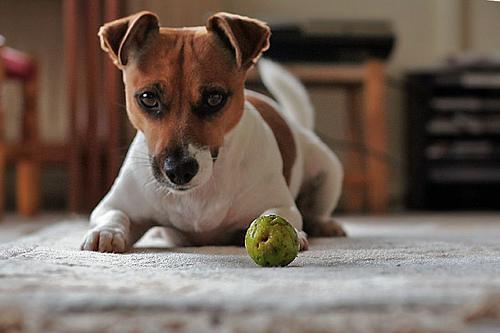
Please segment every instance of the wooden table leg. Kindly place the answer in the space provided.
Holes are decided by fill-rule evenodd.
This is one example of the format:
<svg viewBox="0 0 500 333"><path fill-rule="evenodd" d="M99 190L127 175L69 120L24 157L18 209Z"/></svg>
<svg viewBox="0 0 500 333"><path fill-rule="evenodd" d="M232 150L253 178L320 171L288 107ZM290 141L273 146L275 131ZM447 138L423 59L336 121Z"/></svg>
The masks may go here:
<svg viewBox="0 0 500 333"><path fill-rule="evenodd" d="M32 216L39 212L40 194L40 176L39 145L37 107L36 109L38 93L37 74L36 69L33 77L23 83L24 108L22 118L22 143L27 149L28 153L16 161L16 181L17 209L19 214L23 216Z"/></svg>
<svg viewBox="0 0 500 333"><path fill-rule="evenodd" d="M6 175L6 151L4 143L2 143L4 142L0 143L0 218L4 215L5 207L5 197ZM0 110L1 113L3 111L1 110ZM1 103L1 98L0 101Z"/></svg>
<svg viewBox="0 0 500 333"><path fill-rule="evenodd" d="M71 212L79 212L82 207L82 197L83 171L81 158L80 131L78 118L77 94L76 96L78 79L77 66L77 50L79 41L78 36L78 10L79 12L78 0L64 0L63 6L64 48L66 76L66 90L68 101L68 109L70 113L70 135L69 140L71 143L69 162L68 206Z"/></svg>
<svg viewBox="0 0 500 333"><path fill-rule="evenodd" d="M353 145L348 151L346 155L346 161L344 167L345 177L343 191L343 206L348 213L359 213L365 209L366 197L366 169L365 154L362 150L364 140L363 136L361 116L362 109L361 105L362 99L362 95L359 86L346 88L347 98L347 109L348 127L347 131L348 139Z"/></svg>
<svg viewBox="0 0 500 333"><path fill-rule="evenodd" d="M386 213L388 206L388 164L383 159L387 152L386 139L385 95L384 76L384 66L382 62L377 60L369 60L366 65L366 73L363 86L363 128L365 145L368 149L367 168L368 198L368 207L371 213Z"/></svg>
<svg viewBox="0 0 500 333"><path fill-rule="evenodd" d="M104 89L106 98L104 100L107 116L108 114L107 143L106 151L107 157L106 192L110 189L118 174L120 166L120 119L122 114L120 109L121 95L120 91L123 89L120 83L120 73L116 67L103 51L100 56L106 58L104 61L104 82L106 82ZM119 0L105 0L105 21L108 22L120 17L120 4Z"/></svg>
<svg viewBox="0 0 500 333"><path fill-rule="evenodd" d="M101 110L100 102L98 99L99 80L98 70L100 53L98 53L99 41L95 32L99 26L100 1L96 0L87 0L86 5L87 14L86 21L86 43L85 47L86 67L86 86L87 108L86 113L87 117L86 140L86 147L87 177L88 194L84 210L91 211L101 199L102 185L104 178L101 168L101 156L102 150L101 143L101 139L98 126L99 120L99 114Z"/></svg>
<svg viewBox="0 0 500 333"><path fill-rule="evenodd" d="M38 161L35 161L29 158L22 158L16 162L16 194L17 210L20 215L29 217L37 214L39 210L40 184L40 166Z"/></svg>
<svg viewBox="0 0 500 333"><path fill-rule="evenodd" d="M4 116L3 102L2 97L4 85L3 84L5 76L2 60L0 58L0 218L4 215L5 197L6 175L6 152L4 132L5 131ZM0 35L0 43L2 43L2 38ZM1 52L2 47L0 44L0 52Z"/></svg>

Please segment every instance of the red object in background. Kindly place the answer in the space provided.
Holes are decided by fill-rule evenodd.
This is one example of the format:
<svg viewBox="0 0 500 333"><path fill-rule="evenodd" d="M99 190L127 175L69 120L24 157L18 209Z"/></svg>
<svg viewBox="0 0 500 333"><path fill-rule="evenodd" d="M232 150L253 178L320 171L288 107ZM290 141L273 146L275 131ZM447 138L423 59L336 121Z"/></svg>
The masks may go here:
<svg viewBox="0 0 500 333"><path fill-rule="evenodd" d="M16 79L27 80L33 78L36 74L36 66L32 59L28 56L18 51L8 47L3 47L0 53L0 61L2 61L4 67L6 78L12 79Z"/></svg>
<svg viewBox="0 0 500 333"><path fill-rule="evenodd" d="M37 64L34 58L17 50L4 46L5 39L0 35L0 88L6 80L15 80L20 82L22 89L22 97L23 107L21 121L21 140L14 143L4 141L4 112L0 93L0 216L3 212L5 195L4 190L6 163L10 161L16 164L16 200L18 214L25 216L31 216L37 213L39 208L40 186L39 176L40 172L40 146L38 134L37 102L38 98Z"/></svg>

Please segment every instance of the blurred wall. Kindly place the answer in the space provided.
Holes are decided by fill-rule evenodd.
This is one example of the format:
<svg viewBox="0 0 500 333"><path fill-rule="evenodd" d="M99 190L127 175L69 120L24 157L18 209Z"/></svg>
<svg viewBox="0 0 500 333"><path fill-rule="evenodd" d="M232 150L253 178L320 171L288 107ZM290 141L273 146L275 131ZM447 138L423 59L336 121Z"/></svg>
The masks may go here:
<svg viewBox="0 0 500 333"><path fill-rule="evenodd" d="M500 55L500 38L498 34L500 27L500 2L475 0L467 0L465 4L466 17L467 31L465 43L468 49L479 52L491 52Z"/></svg>
<svg viewBox="0 0 500 333"><path fill-rule="evenodd" d="M148 10L156 12L159 16L162 25L167 26L194 26L203 24L204 19L208 13L221 10L223 1L221 0L163 0L126 0L127 4L127 12L131 14L141 10Z"/></svg>
<svg viewBox="0 0 500 333"><path fill-rule="evenodd" d="M312 0L307 2L296 0L168 0L125 0L129 13L144 9L156 11L165 25L177 26L202 24L209 13L224 10L264 19L295 19L302 20L310 18L385 19L393 23L398 41L387 68L389 78L388 91L388 123L390 152L394 174L391 189L394 198L400 198L403 188L402 134L404 129L401 83L401 76L407 68L430 65L451 52L465 50L484 52L500 52L500 39L495 32L500 30L500 4L483 0L425 0L413 1L391 0ZM42 137L48 141L63 141L67 135L68 116L65 109L62 40L61 0L0 0L0 33L6 36L11 46L35 54L39 59L41 66L41 93L40 97L41 129ZM340 152L345 148L340 141L343 137L344 111L344 98L342 92L323 89L311 91L317 109L318 131L328 136L334 149ZM8 111L7 136L15 139L18 120L19 100L15 85L8 85L5 94Z"/></svg>

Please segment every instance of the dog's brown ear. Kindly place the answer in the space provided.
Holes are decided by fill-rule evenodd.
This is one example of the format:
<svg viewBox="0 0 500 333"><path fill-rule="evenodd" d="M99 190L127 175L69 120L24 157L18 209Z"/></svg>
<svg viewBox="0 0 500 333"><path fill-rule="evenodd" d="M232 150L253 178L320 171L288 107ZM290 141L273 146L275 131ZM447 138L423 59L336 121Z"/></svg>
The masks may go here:
<svg viewBox="0 0 500 333"><path fill-rule="evenodd" d="M207 30L216 33L233 53L235 57L237 66L242 69L246 69L256 62L260 56L269 46L269 38L271 33L270 29L264 22L246 17L227 13L217 13L209 18L207 24Z"/></svg>
<svg viewBox="0 0 500 333"><path fill-rule="evenodd" d="M159 19L154 13L143 11L133 15L110 22L101 27L98 34L99 35L102 49L107 52L113 61L119 68L123 68L127 63L132 51L136 50L144 46L148 39L154 34L158 33L159 29Z"/></svg>

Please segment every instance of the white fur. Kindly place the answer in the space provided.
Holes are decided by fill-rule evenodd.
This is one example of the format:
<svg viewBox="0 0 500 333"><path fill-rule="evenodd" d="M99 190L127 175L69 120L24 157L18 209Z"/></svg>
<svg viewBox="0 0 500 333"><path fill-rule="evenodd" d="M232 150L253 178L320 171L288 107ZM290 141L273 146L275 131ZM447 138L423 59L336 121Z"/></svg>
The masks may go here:
<svg viewBox="0 0 500 333"><path fill-rule="evenodd" d="M217 160L213 165L207 165L209 151L192 150L200 164L200 173L193 180L198 186L186 192L174 192L162 186L154 179L150 165L147 161L148 151L143 133L138 132L132 144L120 173L112 188L91 214L91 229L84 239L81 249L88 250L122 252L129 248L152 226L164 226L176 229L192 244L225 244L231 239L232 231L245 230L253 219L261 215L278 214L288 220L299 232L302 248L307 248L307 237L302 231L302 216L294 202L303 185L315 177L325 174L325 187L318 198L321 211L314 211L310 217L316 220L323 220L328 218L340 195L342 179L342 168L336 157L317 137L310 128L309 115L299 118L300 108L295 108L293 115L297 121L288 121L297 144L297 158L292 170L292 179L288 187L282 173L282 159L274 135L252 104L246 103L242 118L233 130L227 134ZM309 101L301 101L300 105L307 105ZM288 110L283 108L282 112L287 115Z"/></svg>
<svg viewBox="0 0 500 333"><path fill-rule="evenodd" d="M197 173L189 183L188 185L194 187L198 186L202 184L206 183L211 176L213 167L213 162L211 153L209 148L199 148L189 143L188 148L189 153L198 163L199 169Z"/></svg>

